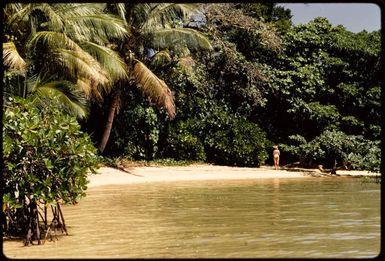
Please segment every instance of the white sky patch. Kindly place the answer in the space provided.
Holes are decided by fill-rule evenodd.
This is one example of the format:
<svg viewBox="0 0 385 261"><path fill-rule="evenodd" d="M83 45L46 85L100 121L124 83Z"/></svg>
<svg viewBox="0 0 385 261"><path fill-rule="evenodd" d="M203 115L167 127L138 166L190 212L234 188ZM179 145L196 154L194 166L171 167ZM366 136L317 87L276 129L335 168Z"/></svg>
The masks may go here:
<svg viewBox="0 0 385 261"><path fill-rule="evenodd" d="M317 17L326 17L333 26L342 25L348 30L356 33L365 30L369 32L376 31L381 28L381 10L379 6L373 3L311 3L313 4L297 3L292 4L284 3L278 3L278 5L290 9L293 16L292 19L294 25L307 23Z"/></svg>

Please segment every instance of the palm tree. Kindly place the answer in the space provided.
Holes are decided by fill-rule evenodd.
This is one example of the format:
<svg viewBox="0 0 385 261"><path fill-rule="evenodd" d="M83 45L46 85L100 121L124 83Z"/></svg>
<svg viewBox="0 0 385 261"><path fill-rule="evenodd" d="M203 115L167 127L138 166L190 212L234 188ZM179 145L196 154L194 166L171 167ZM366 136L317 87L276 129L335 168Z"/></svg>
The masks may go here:
<svg viewBox="0 0 385 261"><path fill-rule="evenodd" d="M111 99L106 126L98 148L103 152L110 134L114 117L120 105L121 88L125 85L138 86L156 105L165 107L171 120L175 117L175 108L172 92L165 82L157 77L141 60L144 47L163 49L178 44L183 44L193 49L211 49L210 43L201 33L188 28L183 28L177 25L196 11L196 5L167 3L159 4L109 4L63 4L32 3L28 4L7 4L5 8L5 22L8 38L3 44L4 65L11 70L21 72L24 77L23 97L35 93L37 102L45 97L54 97L61 100L73 112L82 118L86 115L84 102L91 99L102 101L104 94L111 92ZM106 13L107 9L115 11L116 15Z"/></svg>
<svg viewBox="0 0 385 261"><path fill-rule="evenodd" d="M197 6L193 4L155 3L128 3L124 4L111 4L110 9L119 15L125 21L125 25L129 33L128 40L118 48L120 52L125 57L125 61L128 67L129 78L127 82L121 82L114 89L112 93L105 128L99 146L99 150L103 152L108 141L111 131L114 118L120 105L121 97L121 87L126 84L136 86L142 90L144 94L148 96L151 102L166 109L170 119L174 118L176 113L173 95L170 89L164 81L156 76L145 64L142 59L144 48L150 48L157 49L159 54L165 54L164 49L172 47L176 45L184 45L192 49L211 49L211 45L207 38L197 31L189 28L184 28L180 25L184 20L197 11ZM156 59L157 55L153 57Z"/></svg>
<svg viewBox="0 0 385 261"><path fill-rule="evenodd" d="M49 97L59 99L76 115L82 117L86 116L85 102L90 99L96 99L101 100L103 92L108 92L116 81L127 78L127 67L122 58L108 46L111 40L123 40L128 34L123 22L119 17L106 13L106 4L80 4L68 3L64 4L30 3L28 4L7 4L4 9L6 34L7 38L3 45L3 56L4 64L10 71L17 71L24 76L23 96L25 97L33 92L36 96L35 101L39 101L44 97Z"/></svg>

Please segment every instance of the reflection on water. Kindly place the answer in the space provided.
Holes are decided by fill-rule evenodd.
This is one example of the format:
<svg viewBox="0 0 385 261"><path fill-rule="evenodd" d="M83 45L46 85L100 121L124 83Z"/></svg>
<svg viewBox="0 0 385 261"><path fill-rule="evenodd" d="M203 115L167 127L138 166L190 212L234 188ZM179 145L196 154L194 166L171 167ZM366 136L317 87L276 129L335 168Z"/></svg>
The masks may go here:
<svg viewBox="0 0 385 261"><path fill-rule="evenodd" d="M275 178L264 180L214 181L197 181L141 184L120 186L106 186L89 189L87 197L81 200L78 205L62 207L70 236L64 236L55 242L48 242L43 246L23 247L21 242L4 242L4 254L11 258L136 258L164 258L168 257L185 258L202 258L209 257L226 258L247 257L251 258L300 257L320 258L327 257L343 258L352 257L373 257L379 254L380 248L380 184L360 184L360 179L350 178L281 179Z"/></svg>

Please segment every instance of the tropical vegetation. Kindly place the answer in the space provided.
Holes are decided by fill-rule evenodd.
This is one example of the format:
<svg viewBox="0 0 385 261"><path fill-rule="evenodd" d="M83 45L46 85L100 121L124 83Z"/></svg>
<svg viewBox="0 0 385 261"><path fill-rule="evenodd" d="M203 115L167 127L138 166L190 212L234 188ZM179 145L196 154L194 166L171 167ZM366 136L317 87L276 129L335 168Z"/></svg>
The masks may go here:
<svg viewBox="0 0 385 261"><path fill-rule="evenodd" d="M326 168L336 167L373 171L380 171L381 107L381 69L380 65L381 39L379 31L353 33L340 26L332 26L326 18L317 18L306 24L292 26L290 10L271 3L182 4L174 3L14 3L3 5L4 33L2 37L4 73L3 82L4 104L3 119L4 193L3 198L4 230L7 235L23 235L27 244L40 239L56 226L65 229L60 204L73 204L85 194L87 173L95 169L101 155L106 163L116 158L135 161L180 162L197 161L223 165L256 167L272 163L271 148L278 144L281 150L281 164L297 163L300 167L322 165ZM50 224L44 214L51 209L54 218Z"/></svg>
<svg viewBox="0 0 385 261"><path fill-rule="evenodd" d="M379 146L381 125L380 118L380 31L353 33L340 26L333 27L325 18L318 18L307 24L291 27L280 27L275 23L287 24L290 19L288 12L268 11L257 4L252 8L247 4L203 4L204 15L186 24L202 31L210 40L214 50L210 53L192 52L183 59L170 60L167 65L155 69L173 89L177 113L174 120L169 121L162 111L155 110L133 90L126 93L130 101L137 101L122 107L112 131L112 140L104 154L112 157L124 156L133 160L151 160L165 158L174 158L180 160L196 160L219 164L243 166L255 166L272 163L271 152L273 144L279 144L282 150L281 164L297 162L303 166L323 165L329 169L336 163L340 167L378 171L380 159ZM281 17L265 22L276 13L282 13ZM236 143L237 138L248 140L243 145ZM244 123L251 124L249 128L243 127ZM266 19L257 16L266 13ZM254 132L246 131L250 128L255 128ZM350 141L350 145L340 145ZM336 143L329 142L331 137Z"/></svg>
<svg viewBox="0 0 385 261"><path fill-rule="evenodd" d="M15 236L25 236L25 245L30 245L35 240L46 239L50 230L55 231L58 227L66 231L64 218L60 208L60 204L76 204L81 197L85 196L85 191L87 187L87 174L91 171L95 172L98 163L97 152L91 141L89 136L80 130L80 126L74 117L62 113L57 106L51 102L37 109L28 99L14 98L10 97L5 102L3 134L3 158L4 162L3 177L4 181L3 192L3 211L6 215L6 220L3 224L4 235ZM47 213L51 210L52 221L48 221Z"/></svg>

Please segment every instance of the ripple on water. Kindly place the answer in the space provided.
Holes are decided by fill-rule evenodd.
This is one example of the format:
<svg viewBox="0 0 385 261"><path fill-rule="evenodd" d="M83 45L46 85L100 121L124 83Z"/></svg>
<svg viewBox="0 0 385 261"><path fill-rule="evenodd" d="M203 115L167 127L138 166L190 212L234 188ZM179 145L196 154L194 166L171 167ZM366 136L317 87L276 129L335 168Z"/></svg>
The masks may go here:
<svg viewBox="0 0 385 261"><path fill-rule="evenodd" d="M124 186L109 186L90 189L87 196L77 206L62 206L70 236L63 236L58 242L47 242L45 246L25 248L18 242L5 242L4 251L8 257L43 258L165 258L203 258L207 257L232 258L238 257L261 258L290 258L374 257L380 252L380 201L379 186L367 184L363 187L358 180L337 179L323 179L252 181L217 181L140 184ZM361 190L366 191L364 196L357 196Z"/></svg>

